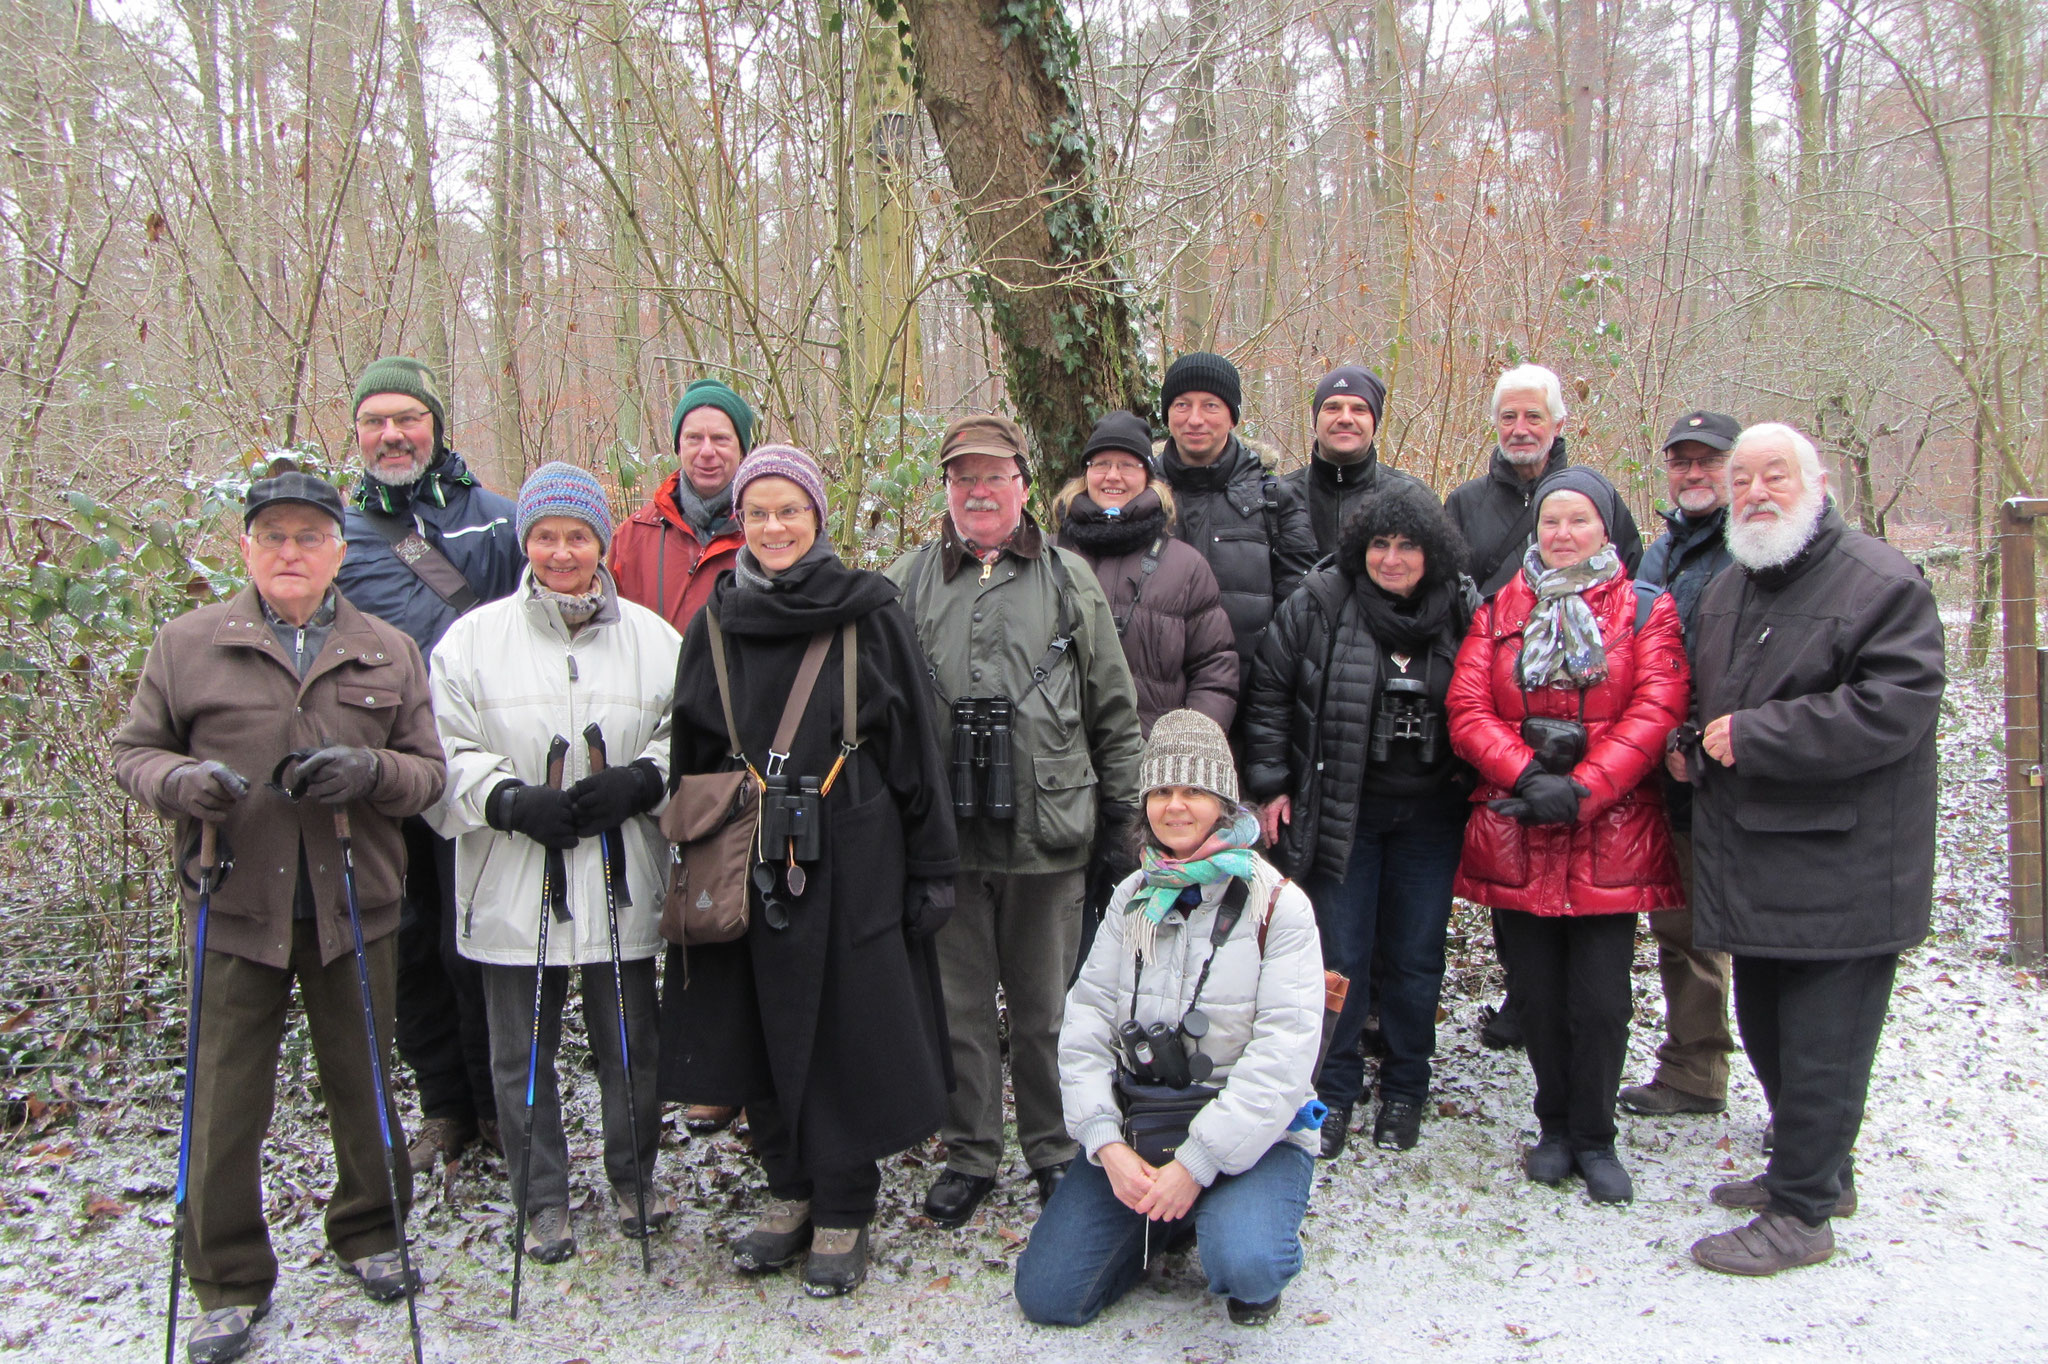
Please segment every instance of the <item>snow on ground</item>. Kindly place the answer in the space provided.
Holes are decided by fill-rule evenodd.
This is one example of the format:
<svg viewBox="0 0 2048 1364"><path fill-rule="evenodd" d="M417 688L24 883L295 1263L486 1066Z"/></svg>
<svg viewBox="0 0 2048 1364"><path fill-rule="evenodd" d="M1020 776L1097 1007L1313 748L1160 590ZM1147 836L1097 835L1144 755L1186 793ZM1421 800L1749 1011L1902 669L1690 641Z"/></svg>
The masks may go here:
<svg viewBox="0 0 2048 1364"><path fill-rule="evenodd" d="M1318 1172L1304 1269L1271 1327L1235 1329L1203 1288L1197 1258L1177 1256L1089 1329L1032 1328L1015 1310L1009 1279L1036 1212L1027 1177L1016 1167L969 1229L942 1233L911 1218L933 1170L929 1152L905 1155L888 1172L869 1283L851 1298L820 1303L802 1295L793 1272L746 1280L730 1269L723 1247L765 1194L736 1139L668 1140L659 1173L687 1205L643 1278L636 1249L604 1225L591 1073L570 1075L574 1167L593 1195L578 1215L579 1261L527 1270L519 1324L506 1323L510 1264L503 1166L471 1154L451 1188L424 1187L412 1230L431 1284L420 1300L429 1360L511 1364L652 1360L921 1360L1240 1361L1385 1357L1472 1360L2016 1359L2048 1355L2048 1112L2041 1071L2048 999L2035 977L2001 964L2003 823L1994 692L1959 681L1943 726L1942 856L1935 940L1905 956L1859 1149L1859 1215L1839 1222L1832 1262L1759 1282L1713 1276L1689 1262L1690 1241L1741 1220L1706 1202L1708 1185L1760 1171L1761 1094L1738 1053L1729 1112L1720 1118L1622 1119L1622 1156L1637 1178L1638 1202L1623 1210L1593 1207L1580 1189L1531 1186L1517 1172L1517 1149L1534 1138L1526 1062L1475 1045L1477 1008L1496 988L1482 916L1460 913L1430 1121L1415 1152L1382 1153L1361 1142ZM176 1114L168 1076L157 1073L38 1146L0 1145L0 1357L110 1363L160 1358ZM274 1314L258 1328L254 1361L330 1361L405 1357L404 1309L368 1304L323 1251L317 1212L331 1175L301 1043L265 1174L283 1270ZM1662 1016L1646 933L1638 963L1631 1081L1647 1077Z"/></svg>

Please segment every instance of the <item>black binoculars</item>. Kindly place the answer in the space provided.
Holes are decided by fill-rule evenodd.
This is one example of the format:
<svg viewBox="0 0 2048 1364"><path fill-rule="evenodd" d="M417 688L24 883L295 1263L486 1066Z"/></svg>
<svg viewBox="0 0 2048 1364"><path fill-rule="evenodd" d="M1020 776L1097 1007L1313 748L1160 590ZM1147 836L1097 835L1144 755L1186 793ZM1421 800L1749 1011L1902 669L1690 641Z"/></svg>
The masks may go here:
<svg viewBox="0 0 2048 1364"><path fill-rule="evenodd" d="M820 857L822 836L820 781L814 776L797 777L797 791L789 791L790 779L786 774L766 777L760 824L761 844L765 855L778 861L785 853L798 863L814 862Z"/></svg>
<svg viewBox="0 0 2048 1364"><path fill-rule="evenodd" d="M1159 1022L1147 1028L1132 1020L1122 1024L1117 1034L1127 1072L1137 1081L1181 1088L1209 1080L1215 1065L1208 1055L1190 1050L1208 1032L1208 1019L1197 1009L1193 1009L1178 1028Z"/></svg>
<svg viewBox="0 0 2048 1364"><path fill-rule="evenodd" d="M1014 775L1012 751L1012 703L1007 697L957 698L953 705L953 741L951 781L956 819L980 817L1008 821L1014 817Z"/></svg>
<svg viewBox="0 0 2048 1364"><path fill-rule="evenodd" d="M1419 743L1417 760L1426 767L1437 761L1440 727L1438 718L1431 710L1427 684L1422 680L1402 677L1386 680L1374 716L1370 747L1371 762L1382 763L1388 761L1392 743L1399 741Z"/></svg>

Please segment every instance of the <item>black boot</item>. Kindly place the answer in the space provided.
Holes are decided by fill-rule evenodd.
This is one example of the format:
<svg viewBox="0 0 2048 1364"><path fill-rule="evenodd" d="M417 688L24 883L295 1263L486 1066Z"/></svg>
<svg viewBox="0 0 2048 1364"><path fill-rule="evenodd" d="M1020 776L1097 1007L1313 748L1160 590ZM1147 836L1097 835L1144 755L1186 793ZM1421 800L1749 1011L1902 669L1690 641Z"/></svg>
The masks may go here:
<svg viewBox="0 0 2048 1364"><path fill-rule="evenodd" d="M1389 1150L1410 1150L1418 1144L1422 1113L1420 1104L1402 1099L1384 1099L1381 1104L1374 1124L1373 1137L1375 1146Z"/></svg>
<svg viewBox="0 0 2048 1364"><path fill-rule="evenodd" d="M1570 1174L1573 1167L1572 1153L1566 1137L1560 1132L1546 1132L1541 1134L1536 1145L1525 1151L1523 1161L1525 1172L1530 1180L1551 1185L1561 1184Z"/></svg>
<svg viewBox="0 0 2048 1364"><path fill-rule="evenodd" d="M1594 1202L1608 1204L1624 1204L1633 1202L1633 1189L1631 1177L1610 1146L1579 1151L1574 1154L1574 1164L1584 1178L1589 1196Z"/></svg>
<svg viewBox="0 0 2048 1364"><path fill-rule="evenodd" d="M1327 1160L1336 1158L1346 1148L1354 1106L1349 1103L1329 1107L1320 1130L1320 1158Z"/></svg>
<svg viewBox="0 0 2048 1364"><path fill-rule="evenodd" d="M1072 1158L1033 1170L1032 1175L1038 1187L1039 1200L1041 1207L1049 1203L1054 1191L1067 1174L1072 1164Z"/></svg>
<svg viewBox="0 0 2048 1364"><path fill-rule="evenodd" d="M974 1176L947 1169L933 1185L925 1197L922 1211L940 1228L953 1229L964 1225L974 1214L982 1200L992 1191L995 1182L993 1176Z"/></svg>

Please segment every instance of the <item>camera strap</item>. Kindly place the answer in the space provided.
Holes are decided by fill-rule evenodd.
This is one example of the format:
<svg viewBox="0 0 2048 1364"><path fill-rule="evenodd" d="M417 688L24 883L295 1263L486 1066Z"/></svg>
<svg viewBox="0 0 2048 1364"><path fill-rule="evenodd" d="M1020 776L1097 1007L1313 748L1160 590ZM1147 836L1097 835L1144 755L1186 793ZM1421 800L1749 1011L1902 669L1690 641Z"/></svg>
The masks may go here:
<svg viewBox="0 0 2048 1364"><path fill-rule="evenodd" d="M1199 973L1188 1004L1183 1011L1183 1018L1196 1008L1217 953L1239 923L1248 900L1250 883L1241 877L1233 877L1222 895L1209 936L1210 949ZM1136 994L1135 985L1142 976L1144 962L1141 955L1134 965L1133 1021L1135 1017ZM1262 956L1264 931L1262 925L1260 947Z"/></svg>

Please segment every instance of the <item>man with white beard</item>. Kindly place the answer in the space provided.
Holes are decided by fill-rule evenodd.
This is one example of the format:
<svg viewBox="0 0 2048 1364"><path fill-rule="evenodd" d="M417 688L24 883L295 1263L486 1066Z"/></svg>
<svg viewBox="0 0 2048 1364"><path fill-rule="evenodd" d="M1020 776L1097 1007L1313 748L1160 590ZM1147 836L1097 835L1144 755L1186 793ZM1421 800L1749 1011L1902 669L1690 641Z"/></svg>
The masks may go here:
<svg viewBox="0 0 2048 1364"><path fill-rule="evenodd" d="M1925 940L1931 909L1936 813L1936 723L1944 682L1943 634L1934 598L1923 576L1897 550L1849 527L1832 506L1815 447L1793 428L1773 423L1747 428L1730 451L1728 546L1738 570L1721 573L1702 596L1694 650L1696 715L1706 723L1688 764L1694 786L1694 944L1731 953L1739 1033L1772 1108L1777 1140L1761 1177L1714 1186L1709 1195L1718 1205L1758 1214L1748 1225L1706 1237L1691 1248L1698 1263L1726 1274L1763 1275L1828 1259L1835 1248L1831 1220L1856 1206L1851 1161L1899 953Z"/></svg>

